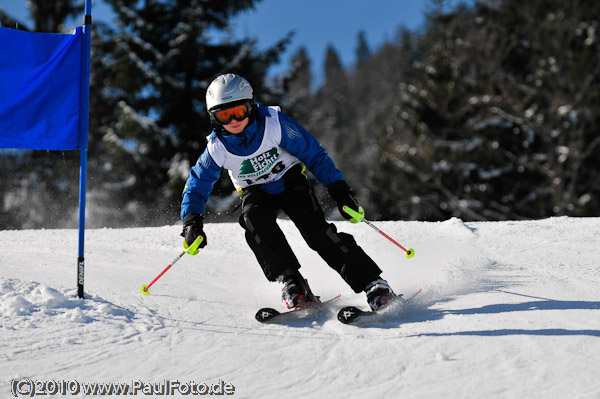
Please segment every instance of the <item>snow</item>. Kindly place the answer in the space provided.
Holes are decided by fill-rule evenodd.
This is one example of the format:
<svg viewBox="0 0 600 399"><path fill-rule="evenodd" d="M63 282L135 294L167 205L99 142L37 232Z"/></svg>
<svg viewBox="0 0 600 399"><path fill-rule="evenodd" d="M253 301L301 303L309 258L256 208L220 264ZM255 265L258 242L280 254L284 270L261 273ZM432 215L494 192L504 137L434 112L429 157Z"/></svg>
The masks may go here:
<svg viewBox="0 0 600 399"><path fill-rule="evenodd" d="M384 270L384 276L396 291L409 294L422 287L423 292L402 317L360 327L343 325L334 318L336 308L346 305L367 305L363 294L356 294L304 243L290 221L280 221L299 258L313 291L324 297L343 294L327 314L282 325L263 325L254 320L254 313L262 306L279 307L280 285L266 281L245 242L242 229L235 223L207 224L208 246L195 256L184 255L144 296L139 292L181 252L180 226L87 230L86 235L86 300L76 298L77 230L38 230L0 231L0 396L9 398L14 379L145 384L172 381L218 384L234 390L234 397L247 398L316 397L345 398L386 397L419 398L600 398L600 381L596 376L600 351L599 294L600 218L557 218L535 221L466 223L456 218L441 222L373 222L377 227L416 252L411 259L366 225L335 222L339 230L351 233ZM102 397L81 393L76 397Z"/></svg>

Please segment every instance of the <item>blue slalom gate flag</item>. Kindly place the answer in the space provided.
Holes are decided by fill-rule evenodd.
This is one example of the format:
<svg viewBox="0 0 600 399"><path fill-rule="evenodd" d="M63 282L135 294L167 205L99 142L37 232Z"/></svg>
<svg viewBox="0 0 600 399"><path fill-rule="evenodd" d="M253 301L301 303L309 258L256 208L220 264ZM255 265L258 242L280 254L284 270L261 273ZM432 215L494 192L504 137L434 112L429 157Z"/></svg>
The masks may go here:
<svg viewBox="0 0 600 399"><path fill-rule="evenodd" d="M89 114L91 33L91 0L85 0L84 25L75 29L73 34L61 34L26 32L0 27L0 147L35 150L80 150L79 213L79 243L77 263L77 276L78 298L84 298L84 242Z"/></svg>
<svg viewBox="0 0 600 399"><path fill-rule="evenodd" d="M60 34L29 32L0 27L0 147L9 148L52 150L69 150L80 149L87 145L87 129L80 131L81 79L82 73L83 27L77 27L73 34Z"/></svg>

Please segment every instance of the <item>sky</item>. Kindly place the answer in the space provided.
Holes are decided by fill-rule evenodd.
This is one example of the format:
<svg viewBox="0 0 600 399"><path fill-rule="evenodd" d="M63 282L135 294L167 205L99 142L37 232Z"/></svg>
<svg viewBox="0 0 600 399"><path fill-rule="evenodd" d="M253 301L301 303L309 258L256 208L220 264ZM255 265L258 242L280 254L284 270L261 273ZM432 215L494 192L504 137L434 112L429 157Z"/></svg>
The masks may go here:
<svg viewBox="0 0 600 399"><path fill-rule="evenodd" d="M280 0L263 0L256 3L255 8L241 13L232 22L234 38L256 38L258 49L263 50L271 46L291 31L296 31L292 41L282 58L281 64L272 68L270 74L278 74L288 69L293 55L303 46L306 50L311 61L313 75L317 83L322 74L324 58L328 46L333 45L337 52L343 65L347 67L354 63L358 32L364 31L370 48L374 51L386 42L394 40L400 26L414 31L423 25L424 13L429 4L428 0L343 0L304 0L300 1ZM30 25L29 11L26 6L27 0L1 0L0 5L10 15ZM92 14L95 20L110 22L112 16L110 8L101 1L95 1L92 7Z"/></svg>
<svg viewBox="0 0 600 399"><path fill-rule="evenodd" d="M428 1L424 0L373 0L369 1L359 0L332 1L312 0L295 1L281 0L262 0L253 11L244 12L237 18L236 33L239 37L258 37L259 46L270 46L290 31L296 32L281 63L284 70L289 66L291 57L303 46L307 51L310 58L314 76L322 76L323 64L327 47L333 44L344 66L350 66L355 60L355 50L357 46L357 36L360 31L364 31L371 50L375 50L387 41L395 40L399 27L403 26L411 30L418 29L424 22L423 14Z"/></svg>

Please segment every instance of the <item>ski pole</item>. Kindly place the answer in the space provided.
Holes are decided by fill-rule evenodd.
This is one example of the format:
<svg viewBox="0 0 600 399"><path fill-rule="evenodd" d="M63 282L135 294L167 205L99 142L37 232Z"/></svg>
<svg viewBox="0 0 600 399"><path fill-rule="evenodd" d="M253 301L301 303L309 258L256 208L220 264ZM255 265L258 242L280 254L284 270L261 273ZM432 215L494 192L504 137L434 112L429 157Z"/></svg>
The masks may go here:
<svg viewBox="0 0 600 399"><path fill-rule="evenodd" d="M364 218L364 210L359 206L360 213L354 210L345 204L342 208L344 211L352 217L351 222L353 223L357 223L360 221L364 222L386 238L405 252L407 258L412 258L414 255L414 250L411 248L407 249L405 248L389 236L374 225L370 222Z"/></svg>
<svg viewBox="0 0 600 399"><path fill-rule="evenodd" d="M196 238L196 240L189 247L186 245L184 240L184 250L157 276L147 285L141 285L140 292L144 295L149 295L149 288L160 278L180 259L187 253L191 255L194 255L198 253L198 248L204 239L205 238L201 235Z"/></svg>

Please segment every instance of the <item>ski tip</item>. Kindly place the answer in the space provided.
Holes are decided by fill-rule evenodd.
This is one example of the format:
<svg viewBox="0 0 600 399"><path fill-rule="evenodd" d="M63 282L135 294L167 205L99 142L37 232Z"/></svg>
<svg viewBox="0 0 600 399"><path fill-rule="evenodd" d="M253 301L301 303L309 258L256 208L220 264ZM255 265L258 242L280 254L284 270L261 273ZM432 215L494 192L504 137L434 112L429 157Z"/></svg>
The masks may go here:
<svg viewBox="0 0 600 399"><path fill-rule="evenodd" d="M263 323L267 322L274 317L280 314L280 312L272 308L262 308L256 313L255 318L259 322Z"/></svg>
<svg viewBox="0 0 600 399"><path fill-rule="evenodd" d="M352 323L358 319L364 312L358 308L353 306L349 306L343 308L338 312L337 317L340 322L344 324L348 324Z"/></svg>

